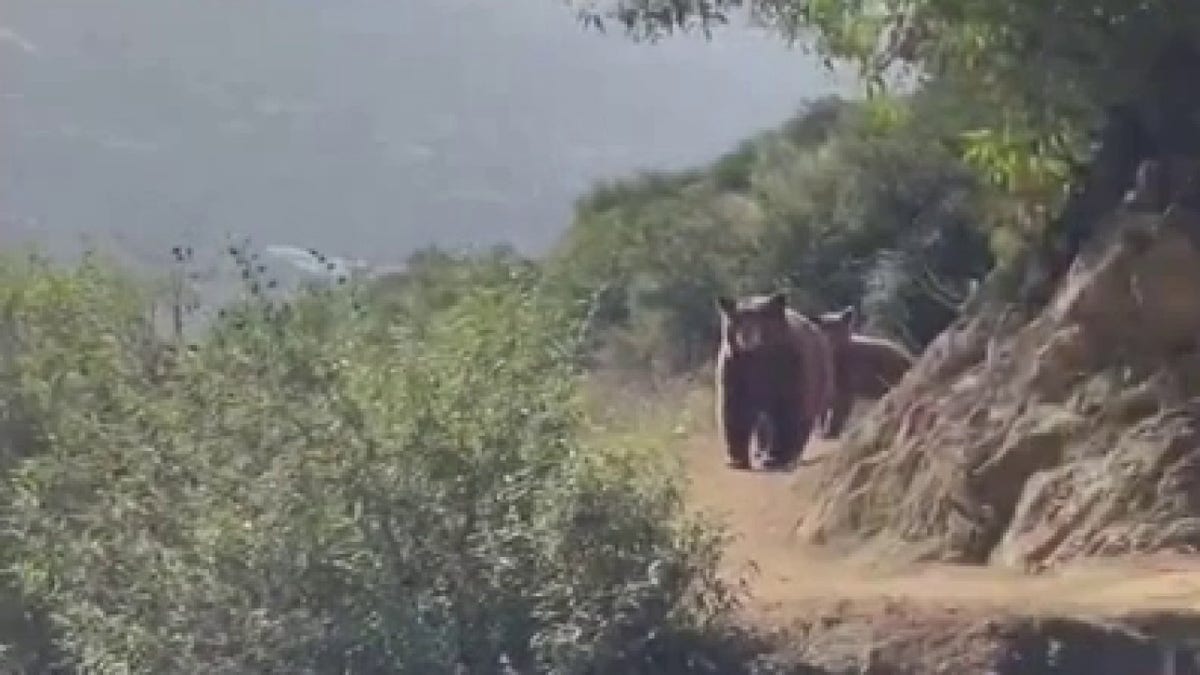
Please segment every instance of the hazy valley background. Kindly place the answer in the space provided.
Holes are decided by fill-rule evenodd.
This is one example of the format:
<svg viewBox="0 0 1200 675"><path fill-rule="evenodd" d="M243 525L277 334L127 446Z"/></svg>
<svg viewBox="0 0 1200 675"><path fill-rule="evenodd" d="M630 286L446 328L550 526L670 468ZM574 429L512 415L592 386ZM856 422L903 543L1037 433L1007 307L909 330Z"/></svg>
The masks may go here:
<svg viewBox="0 0 1200 675"><path fill-rule="evenodd" d="M699 36L646 46L580 29L570 8L552 0L259 0L249 3L226 0L5 0L0 32L0 243L34 240L57 252L74 250L82 234L120 242L126 252L150 262L176 242L201 245L228 232L260 243L313 247L379 264L399 261L415 249L432 244L454 247L508 242L531 254L543 250L567 227L573 200L596 180L647 168L674 168L706 162L747 136L789 117L805 99L848 88L801 53L740 24L709 44Z"/></svg>

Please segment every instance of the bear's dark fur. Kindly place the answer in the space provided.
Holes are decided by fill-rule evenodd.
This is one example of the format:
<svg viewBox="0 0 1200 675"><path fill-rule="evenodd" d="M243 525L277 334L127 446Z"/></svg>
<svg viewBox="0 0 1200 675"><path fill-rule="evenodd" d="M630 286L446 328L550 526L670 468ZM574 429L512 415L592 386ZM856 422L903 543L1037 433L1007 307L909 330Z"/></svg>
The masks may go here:
<svg viewBox="0 0 1200 675"><path fill-rule="evenodd" d="M827 337L833 364L833 391L830 397L828 410L823 414L823 437L836 439L842 433L854 400L858 398L874 400L878 399L899 382L916 360L903 346L886 339L853 333L854 308L848 307L840 311L822 314L814 320Z"/></svg>
<svg viewBox="0 0 1200 675"><path fill-rule="evenodd" d="M801 455L815 422L827 407L832 379L830 350L822 331L810 320L787 306L785 294L778 293L768 296L754 296L735 299L723 296L716 299L721 321L721 343L716 365L717 421L725 442L730 465L743 470L750 467L750 442L756 431L759 444L766 446L768 464L784 466ZM769 429L760 427L765 421Z"/></svg>

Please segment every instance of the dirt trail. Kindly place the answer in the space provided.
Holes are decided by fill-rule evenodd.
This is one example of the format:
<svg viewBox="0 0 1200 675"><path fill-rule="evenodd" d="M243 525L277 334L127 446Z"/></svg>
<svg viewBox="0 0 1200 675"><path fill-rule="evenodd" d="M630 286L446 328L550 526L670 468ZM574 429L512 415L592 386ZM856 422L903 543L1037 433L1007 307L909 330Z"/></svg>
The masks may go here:
<svg viewBox="0 0 1200 675"><path fill-rule="evenodd" d="M690 491L693 506L718 514L735 537L726 556L726 573L745 576L752 597L746 611L765 627L783 627L812 614L814 607L860 605L888 607L892 605L919 606L975 614L1066 615L1099 618L1145 612L1200 612L1200 562L1195 557L1163 556L1091 563L1036 575L997 569L926 563L901 569L884 569L877 565L853 564L796 542L792 534L796 509L801 508L817 463L838 447L826 442L810 445L805 462L793 472L734 472L724 466L722 451L712 439L698 439L687 447L685 461L691 482Z"/></svg>

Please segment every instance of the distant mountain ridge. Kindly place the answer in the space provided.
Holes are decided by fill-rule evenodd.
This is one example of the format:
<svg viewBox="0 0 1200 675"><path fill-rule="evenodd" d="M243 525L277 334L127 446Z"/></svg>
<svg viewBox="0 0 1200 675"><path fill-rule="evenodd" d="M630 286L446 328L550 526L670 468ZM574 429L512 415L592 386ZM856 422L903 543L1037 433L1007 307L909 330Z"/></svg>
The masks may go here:
<svg viewBox="0 0 1200 675"><path fill-rule="evenodd" d="M0 243L20 236L67 247L78 234L119 234L159 248L185 236L229 230L250 233L259 241L294 241L384 260L400 259L421 246L508 242L531 252L547 247L568 224L572 200L599 178L625 174L637 168L684 166L708 160L744 136L786 118L802 101L836 87L811 62L766 37L732 31L710 44L691 38L648 47L580 31L570 10L551 0L498 4L481 0L430 1L354 0L324 3L265 0L248 5L221 0L8 0L0 25L0 144L0 222Z"/></svg>

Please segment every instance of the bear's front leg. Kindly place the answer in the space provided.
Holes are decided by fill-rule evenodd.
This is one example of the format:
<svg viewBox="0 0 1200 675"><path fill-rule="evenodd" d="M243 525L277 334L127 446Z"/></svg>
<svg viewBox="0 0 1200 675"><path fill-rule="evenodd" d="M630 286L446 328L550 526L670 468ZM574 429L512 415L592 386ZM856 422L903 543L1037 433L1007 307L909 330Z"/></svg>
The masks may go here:
<svg viewBox="0 0 1200 675"><path fill-rule="evenodd" d="M729 465L737 469L750 469L750 445L759 412L758 402L750 397L754 393L746 381L746 363L727 355L722 355L717 368L717 399L716 404L717 422L725 443Z"/></svg>
<svg viewBox="0 0 1200 675"><path fill-rule="evenodd" d="M831 439L839 438L843 431L852 406L853 398L850 392L840 390L835 393L833 404L829 412L824 434L826 438Z"/></svg>
<svg viewBox="0 0 1200 675"><path fill-rule="evenodd" d="M729 466L733 468L745 470L750 468L750 446L757 418L756 411L743 401L731 396L725 396L720 404L720 424L724 436Z"/></svg>
<svg viewBox="0 0 1200 675"><path fill-rule="evenodd" d="M813 423L793 400L784 397L774 403L770 412L770 423L773 429L772 442L768 448L767 467L780 468L790 464L801 456L812 430Z"/></svg>

